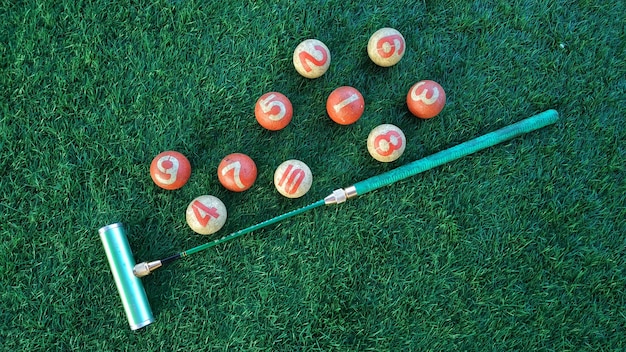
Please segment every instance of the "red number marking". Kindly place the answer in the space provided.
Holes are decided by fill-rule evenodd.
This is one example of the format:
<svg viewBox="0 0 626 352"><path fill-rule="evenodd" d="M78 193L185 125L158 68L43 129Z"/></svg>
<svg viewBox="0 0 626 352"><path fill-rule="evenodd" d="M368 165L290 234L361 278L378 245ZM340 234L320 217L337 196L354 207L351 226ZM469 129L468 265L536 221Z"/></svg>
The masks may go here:
<svg viewBox="0 0 626 352"><path fill-rule="evenodd" d="M309 65L308 61L317 66L323 66L327 61L328 56L326 51L323 47L319 45L315 45L314 47L317 51L322 53L322 57L321 61L316 58L310 53L306 51L299 52L299 58L302 66L306 72L309 72L313 69Z"/></svg>
<svg viewBox="0 0 626 352"><path fill-rule="evenodd" d="M293 165L289 165L284 172L278 186L283 187L283 182L288 181L284 188L288 194L294 194L298 189L302 182L306 176L305 172L301 169L297 169L293 170ZM287 176L289 178L287 181Z"/></svg>
<svg viewBox="0 0 626 352"><path fill-rule="evenodd" d="M203 227L206 227L212 217L216 219L221 215L218 213L216 208L210 208L205 205L199 201L192 202L192 207L197 220Z"/></svg>
<svg viewBox="0 0 626 352"><path fill-rule="evenodd" d="M397 50L397 55L402 55L404 48L404 43L402 37L399 35L395 34L391 35L381 38L377 43L377 49L380 56L384 58L388 58L392 56ZM387 44L390 46L390 50L386 51L383 44Z"/></svg>
<svg viewBox="0 0 626 352"><path fill-rule="evenodd" d="M387 133L377 136L374 141L374 145L377 152L379 154L382 156L387 156L392 154L396 150L402 147L402 137L398 132L394 131L388 131ZM382 140L383 141L387 142L384 144L388 148L384 149L381 145Z"/></svg>

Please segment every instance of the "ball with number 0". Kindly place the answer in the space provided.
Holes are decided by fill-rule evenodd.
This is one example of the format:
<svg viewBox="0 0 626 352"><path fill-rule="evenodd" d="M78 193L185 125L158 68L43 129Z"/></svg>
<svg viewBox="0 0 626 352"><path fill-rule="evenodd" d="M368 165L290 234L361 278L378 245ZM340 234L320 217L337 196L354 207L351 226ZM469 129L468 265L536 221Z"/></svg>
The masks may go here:
<svg viewBox="0 0 626 352"><path fill-rule="evenodd" d="M181 153L174 151L166 151L157 155L152 161L150 167L150 175L155 184L160 187L167 190L175 190L180 188L185 185L189 178L191 173L191 165L187 158Z"/></svg>
<svg viewBox="0 0 626 352"><path fill-rule="evenodd" d="M368 151L373 158L381 162L391 162L397 160L404 152L406 145L406 138L401 129L394 125L390 124L383 124L374 128L370 133L367 140L367 145Z"/></svg>
<svg viewBox="0 0 626 352"><path fill-rule="evenodd" d="M291 122L293 114L293 108L289 99L284 95L278 92L268 92L260 97L255 104L255 115L256 119L261 126L269 130L274 131L280 130L286 127Z"/></svg>

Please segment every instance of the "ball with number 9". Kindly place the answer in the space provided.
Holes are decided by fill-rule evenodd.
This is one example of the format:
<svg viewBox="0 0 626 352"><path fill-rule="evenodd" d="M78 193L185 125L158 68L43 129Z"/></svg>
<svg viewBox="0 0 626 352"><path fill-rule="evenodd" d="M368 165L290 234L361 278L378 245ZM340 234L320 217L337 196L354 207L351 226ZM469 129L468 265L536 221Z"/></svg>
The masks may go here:
<svg viewBox="0 0 626 352"><path fill-rule="evenodd" d="M411 87L407 95L407 107L414 116L424 119L428 119L434 117L440 113L445 105L446 101L446 95L441 85L434 81L430 80L425 80L418 82Z"/></svg>
<svg viewBox="0 0 626 352"><path fill-rule="evenodd" d="M293 111L292 105L289 99L284 95L278 92L270 92L261 96L257 101L255 105L255 115L256 119L261 126L269 130L274 131L280 130L286 127L292 119Z"/></svg>
<svg viewBox="0 0 626 352"><path fill-rule="evenodd" d="M373 158L381 162L391 162L397 160L404 152L406 145L406 138L401 129L394 125L390 124L383 124L374 128L370 133L367 140L367 147L370 154Z"/></svg>
<svg viewBox="0 0 626 352"><path fill-rule="evenodd" d="M223 158L218 167L218 178L221 184L228 190L236 192L242 192L250 188L255 182L257 175L257 170L256 165L250 157L241 153L232 153Z"/></svg>
<svg viewBox="0 0 626 352"><path fill-rule="evenodd" d="M166 151L157 155L152 161L150 167L150 175L155 184L160 187L167 190L175 190L180 188L185 185L189 178L191 173L191 165L187 158L181 153L174 151Z"/></svg>

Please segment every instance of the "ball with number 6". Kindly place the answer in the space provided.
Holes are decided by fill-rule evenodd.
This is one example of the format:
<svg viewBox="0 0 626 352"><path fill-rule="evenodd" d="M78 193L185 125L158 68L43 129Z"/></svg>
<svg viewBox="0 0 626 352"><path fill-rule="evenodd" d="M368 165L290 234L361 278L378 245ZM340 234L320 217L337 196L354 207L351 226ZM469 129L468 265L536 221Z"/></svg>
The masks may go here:
<svg viewBox="0 0 626 352"><path fill-rule="evenodd" d="M167 190L175 190L180 188L185 185L189 178L191 173L191 166L187 158L181 153L174 151L166 151L157 155L152 161L150 167L150 175L155 184L160 187Z"/></svg>
<svg viewBox="0 0 626 352"><path fill-rule="evenodd" d="M279 193L288 198L297 198L301 197L308 192L312 184L312 173L309 167L304 162L293 159L292 160L288 160L279 165L274 174L274 184Z"/></svg>
<svg viewBox="0 0 626 352"><path fill-rule="evenodd" d="M253 160L247 155L240 153L232 153L223 158L218 167L218 178L221 184L228 190L236 192L242 192L250 188L255 182L257 175L257 167Z"/></svg>
<svg viewBox="0 0 626 352"><path fill-rule="evenodd" d="M278 92L270 92L261 96L257 101L255 105L255 115L256 119L261 126L269 130L275 131L283 129L291 122L293 111L292 105L289 99L284 95Z"/></svg>
<svg viewBox="0 0 626 352"><path fill-rule="evenodd" d="M442 87L437 82L430 80L425 80L418 82L411 87L407 95L407 107L414 116L424 119L428 119L436 116L441 112L446 102L446 94Z"/></svg>
<svg viewBox="0 0 626 352"><path fill-rule="evenodd" d="M224 203L217 197L209 195L204 195L196 198L189 204L186 210L186 219L187 223L194 232L205 235L213 234L222 228L227 218L227 212Z"/></svg>
<svg viewBox="0 0 626 352"><path fill-rule="evenodd" d="M373 158L381 162L391 162L397 160L404 152L406 145L406 139L404 134L401 129L394 125L390 124L383 124L374 128L370 133L367 140L367 147L370 154Z"/></svg>
<svg viewBox="0 0 626 352"><path fill-rule="evenodd" d="M400 61L404 54L405 50L405 40L401 33L395 29L391 28L382 28L375 32L369 39L367 47L368 55L373 62L378 65L384 67L389 67L394 65Z"/></svg>

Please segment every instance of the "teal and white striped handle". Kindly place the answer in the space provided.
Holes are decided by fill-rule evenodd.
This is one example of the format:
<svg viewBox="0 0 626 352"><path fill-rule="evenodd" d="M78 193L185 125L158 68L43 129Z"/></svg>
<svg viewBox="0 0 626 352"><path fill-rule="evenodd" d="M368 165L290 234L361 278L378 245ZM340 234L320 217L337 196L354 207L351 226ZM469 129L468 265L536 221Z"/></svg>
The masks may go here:
<svg viewBox="0 0 626 352"><path fill-rule="evenodd" d="M556 110L548 110L508 126L476 138L429 156L402 166L392 170L359 182L353 185L357 195L361 195L396 182L441 165L495 145L529 132L534 131L554 123L558 120L558 114Z"/></svg>

